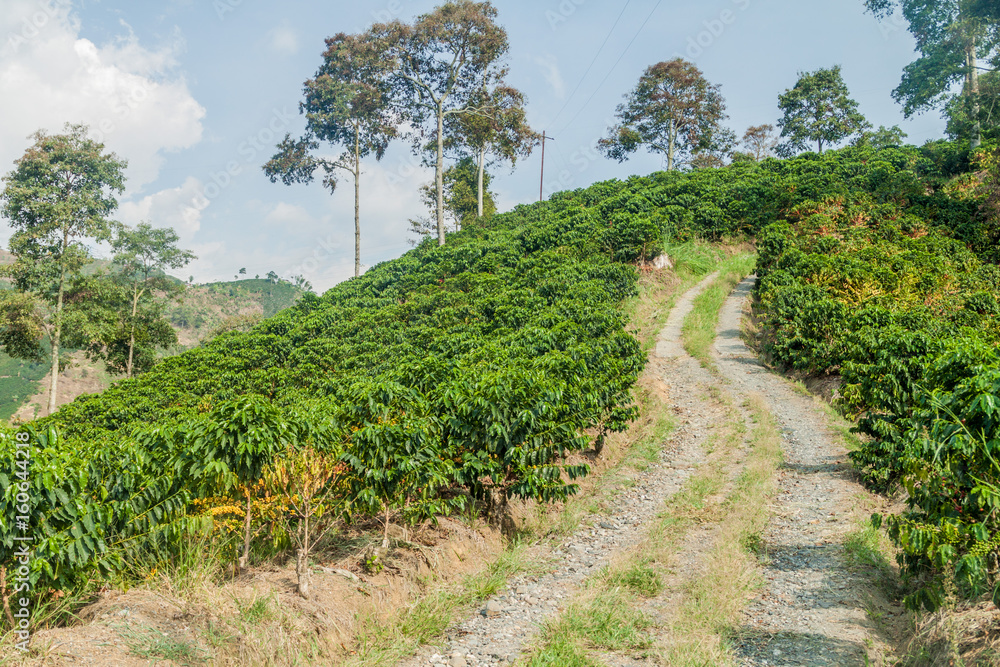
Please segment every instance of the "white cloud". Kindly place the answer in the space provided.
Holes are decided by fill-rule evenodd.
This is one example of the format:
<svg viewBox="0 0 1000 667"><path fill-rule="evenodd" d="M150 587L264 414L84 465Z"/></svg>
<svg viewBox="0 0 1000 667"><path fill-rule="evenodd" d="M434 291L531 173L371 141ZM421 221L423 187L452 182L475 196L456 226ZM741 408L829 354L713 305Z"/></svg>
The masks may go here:
<svg viewBox="0 0 1000 667"><path fill-rule="evenodd" d="M202 212L208 205L208 201L202 195L202 183L194 177L188 177L180 187L165 189L136 201L123 201L119 208L117 217L124 222L133 226L145 220L156 227L172 227L180 237L182 244L191 244L201 227Z"/></svg>
<svg viewBox="0 0 1000 667"><path fill-rule="evenodd" d="M541 68L543 76L552 89L557 98L561 99L565 98L566 92L566 84L559 69L556 56L548 53L543 56L537 56L533 58L535 64Z"/></svg>
<svg viewBox="0 0 1000 667"><path fill-rule="evenodd" d="M204 109L192 96L184 79L173 72L183 42L177 34L171 43L154 50L144 47L125 25L125 35L101 47L80 36L80 22L71 14L69 0L5 0L0 19L0 112L0 173L5 172L31 143L27 137L40 128L59 133L66 122L90 124L94 136L129 163L127 189L134 193L157 178L164 152L189 148L201 141Z"/></svg>
<svg viewBox="0 0 1000 667"><path fill-rule="evenodd" d="M267 35L269 48L276 53L287 55L293 55L298 52L299 46L298 37L295 31L286 22L271 30Z"/></svg>
<svg viewBox="0 0 1000 667"><path fill-rule="evenodd" d="M369 162L365 164L361 182L361 203L360 210L362 271L382 261L399 255L409 250L408 218L428 213L419 196L419 186L432 180L433 171L419 165L419 160L401 151L395 151L392 157L379 163ZM277 270L284 276L301 274L321 292L354 275L354 210L353 187L346 187L328 199L327 214L317 217L296 206L281 204L268 214L267 221L290 225L297 237L303 239L298 249L290 248L282 255L287 258L284 266Z"/></svg>
<svg viewBox="0 0 1000 667"><path fill-rule="evenodd" d="M282 227L292 227L298 229L315 227L318 223L316 220L306 209L301 206L282 202L278 202L268 213L264 218L264 224Z"/></svg>

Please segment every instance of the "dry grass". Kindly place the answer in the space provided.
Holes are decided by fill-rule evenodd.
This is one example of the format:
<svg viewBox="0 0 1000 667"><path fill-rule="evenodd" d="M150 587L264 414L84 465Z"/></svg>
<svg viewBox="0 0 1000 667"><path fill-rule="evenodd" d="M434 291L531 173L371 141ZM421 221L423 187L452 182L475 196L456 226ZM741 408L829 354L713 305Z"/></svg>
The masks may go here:
<svg viewBox="0 0 1000 667"><path fill-rule="evenodd" d="M781 462L780 431L760 396L751 398L745 406L755 424L748 434L744 424L744 412L729 405L729 421L717 429L705 463L670 502L640 545L590 581L588 589L555 621L546 626L537 648L532 652L527 665L556 665L561 655L568 665L588 665L594 650L641 652L666 665L723 665L732 662L726 642L739 625L747 599L760 584L758 545L770 515L768 505L776 490L776 471ZM691 531L697 531L696 543L709 536L709 547L696 556L695 574L679 582L680 590L668 591L665 617L655 621L639 610L609 618L610 608L642 609L641 600L663 593L663 577L670 574L679 547ZM730 475L739 456L745 456L740 474L733 479ZM610 635L601 628L613 620L616 630Z"/></svg>
<svg viewBox="0 0 1000 667"><path fill-rule="evenodd" d="M978 603L968 603L943 609L933 614L928 614L915 621L912 637L904 648L902 658L898 664L908 667L928 667L940 665L959 667L983 667L1000 665L1000 614L990 601L982 601Z"/></svg>
<svg viewBox="0 0 1000 667"><path fill-rule="evenodd" d="M125 593L109 592L83 612L82 625L43 631L33 644L41 649L27 664L50 664L70 657L97 665L129 665L171 660L176 664L200 664L204 658L217 665L293 665L306 664L389 665L439 637L453 620L506 584L512 574L535 566L524 548L505 548L498 534L483 527L442 519L443 533L429 543L410 535L380 575L365 577L356 563L363 536L355 536L354 547L330 555L329 568L352 569L363 578L360 584L322 569L314 575L315 598L304 601L294 594L295 568L277 560L233 581L218 564L222 559L207 557L198 549L149 579L144 586ZM584 481L582 493L561 507L521 506L522 525L537 536L558 535L577 529L588 513L601 512L621 487L629 484L631 469L640 469L655 459L661 443L673 427L663 385L648 371L636 386L635 395L642 414L627 432L609 436L602 455L589 461L594 472ZM640 293L624 307L635 335L647 350L651 348L676 298L722 261L746 248L689 243L677 271L648 271L641 274ZM628 600L658 591L662 583L657 563L641 562L608 574L608 582L596 600ZM585 657L574 663L570 653L555 653L553 665L590 665Z"/></svg>
<svg viewBox="0 0 1000 667"><path fill-rule="evenodd" d="M722 665L732 663L726 641L739 625L742 612L750 595L760 584L758 544L769 517L768 503L776 491L776 471L781 462L780 430L760 397L752 395L745 406L754 424L746 440L743 467L733 483L728 488L727 496L711 515L716 518L711 545L702 556L699 574L685 583L682 600L668 621L656 655L664 665ZM735 435L742 433L738 427L729 436L724 467L715 474L722 474L731 469ZM741 416L733 414L734 423Z"/></svg>

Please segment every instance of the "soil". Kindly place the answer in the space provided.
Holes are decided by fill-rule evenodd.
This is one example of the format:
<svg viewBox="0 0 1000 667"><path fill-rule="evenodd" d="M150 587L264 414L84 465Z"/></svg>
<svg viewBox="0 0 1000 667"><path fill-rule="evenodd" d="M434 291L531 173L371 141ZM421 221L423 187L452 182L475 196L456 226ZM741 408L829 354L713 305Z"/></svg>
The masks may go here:
<svg viewBox="0 0 1000 667"><path fill-rule="evenodd" d="M789 381L767 370L744 344L739 333L753 279L742 282L723 306L714 350L715 368L703 366L682 349L681 326L697 295L715 279L714 274L677 300L652 354L644 382L671 406L677 426L661 444L655 461L643 468L631 468L616 479L615 499L571 534L535 547L533 557L546 564L540 573L515 576L502 590L450 627L440 642L399 663L405 667L428 665L507 665L522 661L536 644L539 630L585 590L588 579L644 541L650 524L699 467L713 461L712 444L737 419L749 419L741 406L746 395L759 394L782 427L785 462L778 472L779 488L759 550L760 585L744 603L743 619L731 643L738 665L882 665L888 652L884 626L871 619L902 614L873 591L870 574L849 565L843 542L860 524L871 501L850 470L844 446L817 400L796 390ZM392 567L375 576L365 575L356 555L321 566L314 575L315 598L307 601L296 596L294 564L256 570L218 586L174 592L159 586L108 593L81 613L82 625L39 632L31 644L41 653L31 664L118 665L179 664L138 657L129 638L145 632L196 644L219 618L238 613L238 603L273 595L303 632L313 632L325 646L350 646L358 615L388 613L418 597L429 579L454 580L481 569L503 546L498 533L444 518L437 528L429 526L406 539L423 547L398 550ZM706 554L717 528L710 522L696 526L679 541L664 593L644 606L653 620L665 623L682 601L689 582L706 570ZM608 665L657 665L652 653L645 655L600 654L601 662ZM737 452L727 473L730 482L738 475L743 456ZM259 656L239 664L267 664L266 651Z"/></svg>
<svg viewBox="0 0 1000 667"><path fill-rule="evenodd" d="M101 393L115 380L101 368L102 364L89 361L81 351L70 355L70 365L59 375L57 393L57 407L71 402L83 394ZM49 414L47 409L51 376L51 371L39 382L39 392L31 397L26 402L11 418L11 423L25 422Z"/></svg>
<svg viewBox="0 0 1000 667"><path fill-rule="evenodd" d="M381 573L368 575L354 552L340 560L313 567L311 599L306 600L297 595L294 558L284 566L260 567L224 583L190 581L181 588L165 579L151 581L149 586L123 591L107 591L79 613L81 624L39 631L31 639L34 658L22 663L26 665L87 665L97 667L204 664L204 660L167 660L160 654L142 656L142 646L155 639L190 647L204 647L207 633L222 620L239 618L241 609L265 599L272 614L278 614L286 632L274 635L276 639L291 633L313 635L328 655L346 654L354 641L357 619L370 616L383 617L414 600L431 580L446 585L480 569L503 546L501 534L480 524L474 527L443 517L436 526L427 524L418 531L405 534L394 528L390 534L411 546L394 548ZM280 646L247 645L236 664L291 664ZM255 641L255 635L236 636L237 644Z"/></svg>
<svg viewBox="0 0 1000 667"><path fill-rule="evenodd" d="M716 278L714 273L678 300L660 336L650 363L680 423L661 448L659 461L633 478L634 487L618 495L614 510L546 551L553 564L542 577L515 579L474 614L451 627L444 641L399 664L403 667L427 665L502 665L522 662L537 641L538 631L585 591L587 579L643 540L648 524L699 466L710 460L705 445L735 414L724 405L739 406L750 393L761 396L782 427L785 463L779 471L779 490L759 550L762 585L745 604L744 618L733 642L736 661L742 665L882 665L890 649L882 627L873 622L868 610L877 605L880 614L902 615L872 591L870 575L849 566L843 541L863 520L860 501L867 494L852 473L843 445L816 399L796 391L788 380L767 370L743 343L740 330L753 280L744 280L724 304L713 354L719 371L712 372L685 353L680 329L695 297ZM704 571L706 554L716 529L710 524L695 527L680 541L665 592L644 606L654 620L666 623L685 595L686 585ZM600 653L600 662L611 666L658 664L653 657ZM735 456L728 478L737 477L742 456ZM737 409L734 418L748 418Z"/></svg>

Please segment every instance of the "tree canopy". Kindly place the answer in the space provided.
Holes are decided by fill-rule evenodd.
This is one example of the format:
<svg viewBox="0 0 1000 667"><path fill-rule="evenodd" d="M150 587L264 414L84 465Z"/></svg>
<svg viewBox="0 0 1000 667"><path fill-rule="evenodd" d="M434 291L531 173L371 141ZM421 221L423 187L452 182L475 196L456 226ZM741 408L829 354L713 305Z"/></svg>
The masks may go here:
<svg viewBox="0 0 1000 667"><path fill-rule="evenodd" d="M905 67L900 84L893 92L893 98L903 106L906 117L931 109L944 107L957 96L952 91L956 83L962 82L962 91L958 96L963 100L964 114L968 122L963 129L974 148L982 142L982 128L979 78L982 60L998 57L997 49L1000 44L1000 10L993 0L866 0L866 8L881 20L900 10L916 42L917 59Z"/></svg>
<svg viewBox="0 0 1000 667"><path fill-rule="evenodd" d="M815 142L819 153L823 153L824 147L832 147L872 126L858 110L858 103L850 97L849 91L842 77L840 65L829 68L823 68L810 73L800 73L796 86L779 96L779 106L784 115L777 123L782 128L781 136L787 139L783 152L787 154L805 150L808 142Z"/></svg>
<svg viewBox="0 0 1000 667"><path fill-rule="evenodd" d="M445 242L444 174L445 124L448 116L485 115L489 113L488 100L481 95L483 90L489 91L501 85L507 72L501 63L509 48L507 32L495 22L497 11L491 3L468 0L450 0L432 11L418 17L412 25L396 21L374 25L370 32L379 45L382 58L390 66L393 97L402 114L419 129L414 135L415 149L424 150L426 136L431 135L435 144L436 223L439 245Z"/></svg>
<svg viewBox="0 0 1000 667"><path fill-rule="evenodd" d="M725 101L717 84L710 84L695 65L678 58L667 62L660 62L646 69L635 89L626 96L626 101L617 107L616 113L619 123L610 128L608 137L600 140L597 145L607 156L621 162L644 145L650 153L662 153L666 158L668 171L687 163L698 153L708 154L726 152L729 135L720 124L727 118Z"/></svg>
<svg viewBox="0 0 1000 667"><path fill-rule="evenodd" d="M76 323L73 339L75 346L86 350L91 358L104 360L109 372L123 374L129 378L149 370L155 362L157 349L175 345L178 337L164 316L165 301L179 296L184 286L165 274L164 270L182 268L195 258L194 254L177 246L179 238L173 228L156 228L144 221L134 228L123 226L118 229L111 243L113 252L111 273L82 277L76 281L68 297L75 303L87 302L90 306L77 309L74 315Z"/></svg>
<svg viewBox="0 0 1000 667"><path fill-rule="evenodd" d="M381 160L391 140L397 136L398 116L393 113L385 64L380 55L378 46L370 34L350 35L340 33L326 40L323 62L315 77L306 81L300 109L307 121L305 135L294 140L289 133L278 146L278 152L262 167L273 183L280 180L287 185L311 182L318 168L323 171L323 184L333 193L337 185L337 171L346 171L353 176L355 188L355 276L360 275L360 191L361 159L370 156ZM333 158L324 157L320 151L322 142L343 148L340 155Z"/></svg>
<svg viewBox="0 0 1000 667"><path fill-rule="evenodd" d="M6 326L2 342L5 351L12 356L38 359L43 355L42 339L47 336L51 349L51 380L48 405L49 412L54 411L57 396L66 289L89 257L88 243L110 239L116 225L109 217L119 205L115 196L123 192L126 161L106 152L104 145L87 137L88 126L67 124L64 133L51 135L42 130L33 135L34 142L15 163L15 169L4 177L5 188L0 196L2 211L14 231L9 246L17 261L3 271L21 295L4 297L2 307Z"/></svg>

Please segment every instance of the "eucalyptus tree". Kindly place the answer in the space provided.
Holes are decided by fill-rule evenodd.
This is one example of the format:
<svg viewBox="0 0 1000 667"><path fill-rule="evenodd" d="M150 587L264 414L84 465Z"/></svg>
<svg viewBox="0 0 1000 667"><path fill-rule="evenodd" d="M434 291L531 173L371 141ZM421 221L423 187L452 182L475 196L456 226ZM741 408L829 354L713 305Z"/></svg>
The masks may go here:
<svg viewBox="0 0 1000 667"><path fill-rule="evenodd" d="M900 84L893 92L894 99L903 105L906 117L934 108L941 108L956 96L951 91L961 81L966 116L970 119L967 130L971 146L976 149L982 142L982 106L980 102L980 74L983 62L991 59L996 66L1000 41L1000 10L994 0L865 0L866 8L881 20L900 10L915 40L919 58L905 67Z"/></svg>
<svg viewBox="0 0 1000 667"><path fill-rule="evenodd" d="M89 260L89 244L110 239L116 225L109 217L119 205L115 195L123 192L126 161L106 151L104 145L87 137L88 126L67 124L63 134L48 134L42 129L33 135L34 142L15 163L15 169L3 178L5 186L0 198L3 214L14 229L8 247L17 260L3 271L20 295L6 295L0 304L0 344L11 356L40 359L44 353L40 340L47 338L51 346L51 379L48 404L49 414L56 409L66 289Z"/></svg>
<svg viewBox="0 0 1000 667"><path fill-rule="evenodd" d="M280 180L287 185L312 182L318 168L323 172L323 185L333 193L338 184L337 171L345 171L352 175L354 183L355 276L360 275L360 179L362 171L361 160L372 155L378 160L382 158L391 140L397 136L398 117L393 114L390 102L386 65L370 33L356 36L340 33L326 40L327 48L323 55L324 61L314 78L306 81L300 109L307 121L305 135L294 140L289 133L278 146L278 152L262 167L273 183ZM329 158L320 154L322 141L344 149L336 158Z"/></svg>
<svg viewBox="0 0 1000 667"><path fill-rule="evenodd" d="M609 129L609 136L598 141L598 147L609 157L622 162L644 145L650 153L660 153L666 157L668 171L687 163L696 155L707 156L724 152L724 144L730 140L730 134L721 124L727 118L725 102L718 84L710 84L694 64L679 58L649 66L640 78L636 88L626 96L626 101L617 107L616 113L619 123Z"/></svg>
<svg viewBox="0 0 1000 667"><path fill-rule="evenodd" d="M500 64L509 47L506 31L495 22L497 11L490 2L474 2L470 0L450 0L427 14L420 15L411 25L398 21L373 25L369 33L381 44L381 54L392 67L393 96L399 108L418 131L414 134L416 151L424 150L424 137L433 136L436 198L436 223L439 245L445 243L444 196L444 161L446 138L445 125L449 117L490 113L489 105L480 92L501 86L507 70Z"/></svg>
<svg viewBox="0 0 1000 667"><path fill-rule="evenodd" d="M842 77L840 65L807 73L800 73L796 85L779 96L779 107L784 113L778 124L782 129L781 136L787 139L783 152L788 154L806 149L807 142L816 142L819 154L823 153L824 147L835 145L870 128L870 124L858 110L858 103L850 97L850 93Z"/></svg>

